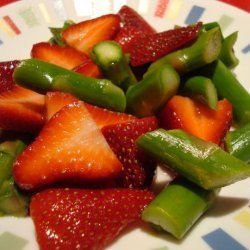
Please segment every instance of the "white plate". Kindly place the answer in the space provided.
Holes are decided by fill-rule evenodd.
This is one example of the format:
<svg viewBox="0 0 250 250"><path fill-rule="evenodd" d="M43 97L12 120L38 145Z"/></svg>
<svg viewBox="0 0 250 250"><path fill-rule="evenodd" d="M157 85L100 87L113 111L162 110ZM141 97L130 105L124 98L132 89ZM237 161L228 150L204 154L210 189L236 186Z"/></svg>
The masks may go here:
<svg viewBox="0 0 250 250"><path fill-rule="evenodd" d="M159 31L173 27L174 24L183 25L200 20L204 22L218 21L221 25L225 36L235 31L239 31L237 44L235 46L235 52L240 60L240 64L235 71L239 80L250 91L249 70L250 46L250 31L249 27L250 17L248 13L217 1L195 0L117 0L37 0L24 0L7 6L0 9L0 61L28 58L33 43L45 41L50 37L48 26L60 26L66 18L78 21L103 14L118 11L121 5L126 4L134 8L141 14ZM156 234L144 227L133 230L120 237L108 250L126 250L130 249L143 250L180 250L196 249L203 250L213 249L218 250L237 250L250 249L250 209L249 205L250 193L250 180L248 179L222 189L218 200L213 208L205 215L182 241L177 241L167 234ZM38 250L33 224L29 218L21 219L8 217L0 219L0 250Z"/></svg>

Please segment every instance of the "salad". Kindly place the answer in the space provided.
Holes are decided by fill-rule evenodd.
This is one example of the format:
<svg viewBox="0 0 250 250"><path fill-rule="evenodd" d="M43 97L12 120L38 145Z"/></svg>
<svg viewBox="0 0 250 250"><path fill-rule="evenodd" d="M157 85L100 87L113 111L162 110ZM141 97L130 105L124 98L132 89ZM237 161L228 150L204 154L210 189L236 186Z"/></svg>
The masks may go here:
<svg viewBox="0 0 250 250"><path fill-rule="evenodd" d="M213 204L221 188L250 176L249 153L250 95L242 86L231 71L239 62L233 51L233 46L237 38L237 31L224 38L218 23L198 23L185 27L178 27L159 33L130 7L124 5L117 14L109 14L78 23L67 20L62 28L50 28L53 38L33 45L30 59L0 62L1 83L0 102L1 151L2 173L0 177L1 199L0 205L1 215L31 216L35 226L38 243L41 249L103 249L113 242L128 225L140 219L178 239L182 239L194 224ZM155 172L160 167L171 173L171 181L158 191Z"/></svg>

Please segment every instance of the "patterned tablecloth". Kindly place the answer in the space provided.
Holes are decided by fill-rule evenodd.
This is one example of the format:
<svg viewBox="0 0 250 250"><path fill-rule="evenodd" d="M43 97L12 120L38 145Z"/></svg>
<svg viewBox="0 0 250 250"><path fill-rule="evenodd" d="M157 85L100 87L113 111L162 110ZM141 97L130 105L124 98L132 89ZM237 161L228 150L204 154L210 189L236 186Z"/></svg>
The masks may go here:
<svg viewBox="0 0 250 250"><path fill-rule="evenodd" d="M250 13L250 0L218 0L232 5L233 5L246 11ZM17 1L19 0L1 0L0 3L0 7L13 2Z"/></svg>

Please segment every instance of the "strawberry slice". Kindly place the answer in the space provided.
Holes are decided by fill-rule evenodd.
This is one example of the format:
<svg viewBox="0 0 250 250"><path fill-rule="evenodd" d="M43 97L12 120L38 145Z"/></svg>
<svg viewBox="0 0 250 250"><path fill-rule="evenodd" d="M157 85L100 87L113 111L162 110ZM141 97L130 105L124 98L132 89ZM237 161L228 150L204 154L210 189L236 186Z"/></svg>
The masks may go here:
<svg viewBox="0 0 250 250"><path fill-rule="evenodd" d="M19 156L16 161L13 168L13 175L16 182L21 188L29 190L38 188L45 185L53 184L57 182L81 182L82 184L90 182L96 182L114 178L122 171L122 165L111 149L86 108L82 102L66 105L47 122L34 142L27 147Z"/></svg>
<svg viewBox="0 0 250 250"><path fill-rule="evenodd" d="M196 39L198 32L202 25L201 21L196 24L197 25L193 25L176 29L169 30L158 33L142 35L140 38L133 40L133 43L130 43L130 48L127 49L128 53L130 53L131 59L131 66L137 66L152 62L169 53L175 50L179 49L188 44Z"/></svg>
<svg viewBox="0 0 250 250"><path fill-rule="evenodd" d="M188 97L179 96L175 96L167 102L165 106L159 114L159 122L160 126L166 129L182 129L202 139L218 144L220 144L224 136L230 127L232 122L232 106L230 102L225 99L218 102L218 106L217 110L211 109L200 102L192 99Z"/></svg>
<svg viewBox="0 0 250 250"><path fill-rule="evenodd" d="M90 58L84 62L76 67L72 70L78 73L83 74L83 75L95 78L100 78L102 77L102 73L98 66L97 65L93 63L93 62Z"/></svg>
<svg viewBox="0 0 250 250"><path fill-rule="evenodd" d="M119 17L120 16L123 27L134 27L138 29L139 30L144 31L142 32L148 34L152 33L155 33L155 29L143 18L140 14L130 7L126 5L125 5L121 7L118 13Z"/></svg>
<svg viewBox="0 0 250 250"><path fill-rule="evenodd" d="M37 133L42 127L44 123L43 115L44 109L44 96L35 92L19 86L13 84L9 90L6 90L0 94L0 128L7 130L19 132Z"/></svg>
<svg viewBox="0 0 250 250"><path fill-rule="evenodd" d="M42 114L44 112L45 96L36 92L20 86L15 84L16 85L13 85L11 89L2 93L0 93L0 102L10 103L17 103L23 105L28 108L34 111L38 112Z"/></svg>
<svg viewBox="0 0 250 250"><path fill-rule="evenodd" d="M41 250L54 249L67 250L71 249L92 250L99 250L103 249L113 242L122 232L127 226L133 222L140 221L140 217L143 210L154 197L153 193L148 191L127 189L97 189L93 190L87 189L71 189L67 188L63 189L48 189L34 195L31 200L30 207L30 213L35 225L37 240Z"/></svg>
<svg viewBox="0 0 250 250"><path fill-rule="evenodd" d="M88 60L88 56L78 51L73 48L67 47L62 47L58 45L54 44L51 44L47 42L39 42L41 43L34 44L31 51L31 56L38 59L57 65L70 70Z"/></svg>
<svg viewBox="0 0 250 250"><path fill-rule="evenodd" d="M103 108L92 105L85 102L82 102L86 109L88 110L95 122L98 127L101 128L104 126L125 122L137 119L135 116L128 114L124 113L116 112ZM80 100L68 93L65 93L56 91L54 92L48 92L45 97L46 115L46 120L48 120L57 112L62 108L68 104L78 101Z"/></svg>
<svg viewBox="0 0 250 250"><path fill-rule="evenodd" d="M107 109L96 106L86 103L85 104L85 105L87 109L90 113L92 117L96 123L99 128L103 128L102 127L114 124L122 123L130 121L137 120L138 118L132 115L124 113L112 111Z"/></svg>
<svg viewBox="0 0 250 250"><path fill-rule="evenodd" d="M122 24L122 26L120 30L114 39L114 40L120 44L122 48L124 53L128 53L131 43L136 39L142 36L142 35L156 33L156 32L153 27L151 27L149 23L137 12L133 9L128 6L125 5L119 10L118 14L121 18Z"/></svg>
<svg viewBox="0 0 250 250"><path fill-rule="evenodd" d="M0 93L1 93L12 88L14 84L12 77L13 72L15 68L20 62L19 60L11 60L13 61L8 61L0 62Z"/></svg>
<svg viewBox="0 0 250 250"><path fill-rule="evenodd" d="M47 92L45 96L45 117L47 122L55 113L56 113L65 106L71 103L78 102L79 100L79 99L68 93L65 93L56 91L54 92Z"/></svg>
<svg viewBox="0 0 250 250"><path fill-rule="evenodd" d="M108 40L112 39L120 28L120 19L118 15L112 14L108 14L93 19L84 21L74 24L67 28L62 32L62 36L66 43L68 45L88 55L90 51L95 44L101 41Z"/></svg>
<svg viewBox="0 0 250 250"><path fill-rule="evenodd" d="M123 171L121 176L118 181L117 185L121 187L132 188L141 188L148 187L151 183L156 164L154 160L148 156L136 146L135 141L139 136L145 133L153 130L157 128L158 126L156 117L147 117L119 124L114 125L106 126L102 128L102 132L109 144L112 149L117 156L123 164Z"/></svg>
<svg viewBox="0 0 250 250"><path fill-rule="evenodd" d="M122 27L114 39L121 47L124 53L129 53L131 44L133 43L135 39L140 38L144 33L145 35L144 30L142 30L136 27L132 26L124 26L126 27Z"/></svg>

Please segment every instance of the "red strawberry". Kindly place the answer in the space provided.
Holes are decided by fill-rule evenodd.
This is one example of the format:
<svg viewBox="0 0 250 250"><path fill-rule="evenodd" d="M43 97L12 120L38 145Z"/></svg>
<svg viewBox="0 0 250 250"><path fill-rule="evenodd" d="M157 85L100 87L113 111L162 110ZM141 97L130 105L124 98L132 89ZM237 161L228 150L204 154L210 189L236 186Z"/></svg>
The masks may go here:
<svg viewBox="0 0 250 250"><path fill-rule="evenodd" d="M19 132L23 132L34 133L38 132L44 124L43 114L44 110L44 96L35 92L19 86L14 84L11 89L5 91L0 94L0 128L7 130Z"/></svg>
<svg viewBox="0 0 250 250"><path fill-rule="evenodd" d="M11 89L2 93L0 93L0 102L11 103L16 103L21 104L30 109L37 112L42 113L44 112L45 96L36 92L20 86L15 84Z"/></svg>
<svg viewBox="0 0 250 250"><path fill-rule="evenodd" d="M115 124L131 121L138 119L134 116L129 114L124 113L116 112L103 108L98 107L87 103L85 103L85 105L87 109L90 113L92 117L96 123L99 128L110 125Z"/></svg>
<svg viewBox="0 0 250 250"><path fill-rule="evenodd" d="M154 197L153 193L148 191L127 189L98 189L94 190L84 189L61 189L48 189L33 196L30 205L30 213L35 225L37 239L41 250L55 249L66 250L72 249L91 250L99 250L103 249L113 242L114 240L130 223L138 221L145 206L149 204Z"/></svg>
<svg viewBox="0 0 250 250"><path fill-rule="evenodd" d="M119 43L122 48L123 52L125 53L129 52L130 47L134 40L140 37L144 34L145 34L144 31L136 27L130 26L124 26L126 27L122 27L114 39L117 43Z"/></svg>
<svg viewBox="0 0 250 250"><path fill-rule="evenodd" d="M133 39L133 43L130 43L130 48L127 49L130 54L131 58L131 66L137 66L152 62L167 54L184 46L195 40L200 29L203 24L200 22L195 25L165 31L158 33L152 34L148 34L144 35L137 39Z"/></svg>
<svg viewBox="0 0 250 250"><path fill-rule="evenodd" d="M43 118L43 116L39 113L32 110L28 108L23 105L15 103L8 103L0 102L0 128L4 130L11 131L19 132L36 133L41 129L44 123Z"/></svg>
<svg viewBox="0 0 250 250"><path fill-rule="evenodd" d="M123 170L121 178L118 181L118 186L124 187L135 188L143 188L149 186L151 182L153 175L155 167L155 162L148 156L136 146L135 141L139 136L145 133L153 130L158 127L157 123L157 119L154 117L149 117L145 118L139 119L136 120L114 125L107 126L102 128L102 132L109 144L112 149L123 164Z"/></svg>
<svg viewBox="0 0 250 250"><path fill-rule="evenodd" d="M42 186L59 182L72 182L79 181L82 183L95 182L115 178L121 171L122 165L112 151L96 124L82 102L66 105L47 122L34 142L27 147L18 157L13 168L13 175L16 182L21 188L29 190L38 188Z"/></svg>
<svg viewBox="0 0 250 250"><path fill-rule="evenodd" d="M121 18L122 24L122 26L120 30L114 39L114 40L120 44L122 48L125 53L129 52L129 47L132 42L144 34L151 34L156 32L142 16L133 9L125 5L119 10L118 14Z"/></svg>
<svg viewBox="0 0 250 250"><path fill-rule="evenodd" d="M47 122L56 112L57 112L62 108L67 105L71 103L79 101L79 99L68 93L65 93L56 91L54 92L47 92L45 96L45 117Z"/></svg>
<svg viewBox="0 0 250 250"><path fill-rule="evenodd" d="M41 43L34 44L31 51L31 56L38 59L57 65L70 70L79 65L87 60L88 60L88 56L78 51L73 48L67 47L62 47L58 45L54 44L51 44L47 42L39 42Z"/></svg>
<svg viewBox="0 0 250 250"><path fill-rule="evenodd" d="M12 75L15 68L20 62L19 60L14 60L12 61L8 61L0 62L0 93L2 93L4 91L8 90L12 88L14 84L13 82Z"/></svg>
<svg viewBox="0 0 250 250"><path fill-rule="evenodd" d="M129 114L124 113L116 112L103 108L92 105L85 102L83 102L86 108L89 112L94 120L97 126L100 128L107 125L115 124L137 119L136 117ZM56 91L57 92L48 92L45 97L46 107L46 116L47 120L51 118L54 114L60 110L60 109L68 104L78 101L79 101L77 98L70 94Z"/></svg>
<svg viewBox="0 0 250 250"><path fill-rule="evenodd" d="M155 29L137 12L135 10L128 6L124 5L125 6L122 6L118 13L118 14L120 17L124 27L128 26L129 27L133 27L137 28L145 33L149 34L151 33L155 33Z"/></svg>
<svg viewBox="0 0 250 250"><path fill-rule="evenodd" d="M80 22L81 23L74 24L67 28L62 32L62 36L65 41L69 46L74 48L88 55L90 51L95 44L101 41L108 40L112 39L119 29L120 27L120 19L118 15L112 14L108 14L93 19Z"/></svg>
<svg viewBox="0 0 250 250"><path fill-rule="evenodd" d="M102 77L102 73L98 66L97 65L93 63L93 62L90 58L84 62L73 69L73 71L77 72L78 73L83 74L83 75L95 78L100 78Z"/></svg>
<svg viewBox="0 0 250 250"><path fill-rule="evenodd" d="M218 102L218 106L217 110L211 109L200 102L192 99L188 97L178 96L178 95L171 98L166 104L162 110L159 114L159 120L160 126L166 129L182 129L202 139L218 144L221 142L225 134L231 126L232 118L232 106L230 102L225 99Z"/></svg>

